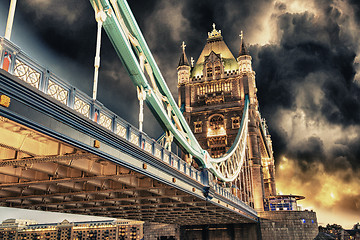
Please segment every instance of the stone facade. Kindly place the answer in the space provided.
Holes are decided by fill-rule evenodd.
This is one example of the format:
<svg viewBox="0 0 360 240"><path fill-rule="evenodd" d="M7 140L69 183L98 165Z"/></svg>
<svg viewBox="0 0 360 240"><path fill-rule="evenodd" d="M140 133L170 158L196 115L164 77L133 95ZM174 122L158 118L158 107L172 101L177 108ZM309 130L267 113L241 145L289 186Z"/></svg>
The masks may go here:
<svg viewBox="0 0 360 240"><path fill-rule="evenodd" d="M259 212L259 224L239 224L210 226L181 226L181 239L237 239L256 240L289 239L293 240L302 239L314 239L318 232L315 212L301 211L264 211L264 201L276 196L275 173L275 168L271 137L268 131L265 121L261 116L258 107L257 91L255 79L255 73L252 69L252 59L245 46L242 33L239 53L236 60L221 36L221 31L215 29L213 24L213 30L209 34L204 48L195 64L189 64L185 52L185 44L181 45L183 49L178 68L178 102L189 125L202 148L208 151L211 156L215 158L220 157L228 151L234 142L240 126L246 95L249 99L249 115L247 147L246 151L247 157L246 163L237 179L231 183L217 182L226 187L232 188L232 193L236 195L247 204ZM198 164L190 157L184 156L196 168Z"/></svg>
<svg viewBox="0 0 360 240"><path fill-rule="evenodd" d="M252 68L252 59L245 46L243 38L241 40L239 55L235 58L224 41L220 30L216 30L213 24L213 30L209 34L205 45L196 63L190 65L185 52L185 44L182 45L183 49L178 68L178 99L179 106L183 111L184 116L202 148L208 151L212 158L219 158L226 153L234 143L240 128L246 95L249 99L249 115L248 140L246 153L247 159L237 179L231 183L220 183L226 187L233 188L232 192L248 205L260 211L264 210L263 199L272 195L276 195L275 180L275 168L271 140L264 119L262 119L258 110L258 102L256 92L255 73ZM196 168L198 163L191 158L184 157Z"/></svg>
<svg viewBox="0 0 360 240"><path fill-rule="evenodd" d="M318 226L317 222L316 213L312 211L265 211L259 212L260 220L261 234L262 240L277 240L281 239L302 240L313 240L317 236L318 232Z"/></svg>

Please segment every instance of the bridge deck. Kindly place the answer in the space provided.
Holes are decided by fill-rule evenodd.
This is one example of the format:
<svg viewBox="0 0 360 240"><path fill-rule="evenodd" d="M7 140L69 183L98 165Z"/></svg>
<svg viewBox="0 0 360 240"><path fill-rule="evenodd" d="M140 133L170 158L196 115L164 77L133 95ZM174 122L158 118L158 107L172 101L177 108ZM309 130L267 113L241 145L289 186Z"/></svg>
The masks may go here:
<svg viewBox="0 0 360 240"><path fill-rule="evenodd" d="M112 162L54 139L8 119L2 118L0 123L1 141L1 153L0 182L1 194L0 201L3 206L42 210L47 211L82 214L162 222L179 223L188 223L209 222L209 219L222 222L242 221L241 217L231 214L227 214L226 210L214 205L209 202L158 181ZM19 149L19 143L23 146Z"/></svg>

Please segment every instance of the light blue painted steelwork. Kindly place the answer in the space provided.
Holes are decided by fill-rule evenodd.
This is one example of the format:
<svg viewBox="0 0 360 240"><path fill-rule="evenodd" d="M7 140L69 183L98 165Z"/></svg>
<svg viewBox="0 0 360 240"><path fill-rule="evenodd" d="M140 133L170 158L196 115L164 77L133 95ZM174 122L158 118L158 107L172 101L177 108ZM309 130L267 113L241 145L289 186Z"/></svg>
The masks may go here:
<svg viewBox="0 0 360 240"><path fill-rule="evenodd" d="M20 123L57 139L68 143L143 174L194 195L190 188L194 187L200 191L197 197L204 198L202 192L205 187L209 187L209 194L213 199L205 198L218 206L217 199L229 205L228 210L233 211L232 207L239 210L238 214L242 214L251 221L256 221L257 217L256 211L222 187L211 180L207 170L198 171L174 154L168 151L144 133L140 132L134 127L106 108L99 101L94 101L87 95L71 86L48 70L37 63L28 56L17 46L5 39L0 37L0 68L2 67L4 51L9 51L13 53L11 66L9 72L0 69L0 93L8 95L11 99L10 108L0 107L0 115ZM19 76L14 70L18 62L25 63L27 68L31 68L39 73L39 87L34 87ZM50 95L48 90L50 80L68 92L66 103L62 102ZM99 121L95 121L95 112L108 116L111 120L110 128L101 125ZM90 106L88 115L75 109L77 99ZM92 143L95 138L102 142L102 148L98 149L93 148ZM152 167L145 171L141 168L143 161ZM143 142L150 143L151 151L145 151ZM135 143L131 143L131 136L136 136L140 139ZM175 185L172 181L172 176L179 180ZM124 133L118 131L119 128L125 129ZM155 154L159 151L160 155Z"/></svg>
<svg viewBox="0 0 360 240"><path fill-rule="evenodd" d="M206 199L216 205L220 205L217 201L219 200L225 204L220 206L243 216L251 221L257 221L257 212L229 192L218 185L212 185L206 170L202 172L196 170L172 153L167 151L158 146L163 151L162 157L158 158L151 153L147 152L129 141L100 126L96 123L75 112L75 111L45 94L23 82L14 78L0 69L0 93L8 95L11 99L11 104L9 108L0 106L0 115L12 120L52 137L94 154L98 156L135 171L202 199ZM126 124L131 133L137 133L140 138L148 139L146 135L138 132L132 125ZM101 142L100 148L94 148L92 144L95 139ZM210 188L209 195L213 198L209 198L202 192L206 187ZM149 165L145 171L142 167L143 162ZM176 184L172 182L172 178L177 178ZM196 193L192 192L192 188L197 189Z"/></svg>

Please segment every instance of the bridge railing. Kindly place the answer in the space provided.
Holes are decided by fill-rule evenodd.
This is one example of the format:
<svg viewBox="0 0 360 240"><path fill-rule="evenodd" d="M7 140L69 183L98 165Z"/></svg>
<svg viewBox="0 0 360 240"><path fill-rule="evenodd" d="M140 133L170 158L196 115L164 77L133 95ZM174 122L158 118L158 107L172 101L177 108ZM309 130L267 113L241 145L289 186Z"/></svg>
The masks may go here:
<svg viewBox="0 0 360 240"><path fill-rule="evenodd" d="M0 67L37 89L48 95L79 113L84 117L92 120L113 133L143 149L157 158L165 162L179 171L202 183L201 172L196 169L174 154L164 148L154 140L127 122L105 107L100 102L92 100L89 96L73 87L65 81L61 79L29 57L15 45L4 38L0 38Z"/></svg>
<svg viewBox="0 0 360 240"><path fill-rule="evenodd" d="M55 99L64 105L74 110L83 117L91 120L120 137L137 146L152 155L159 160L164 162L174 168L178 171L199 182L205 185L209 183L213 185L214 192L235 203L243 205L243 202L224 188L217 184L213 184L198 170L173 153L163 147L153 139L147 136L147 134L142 132L105 107L99 101L93 101L93 99L81 91L75 88L65 81L58 77L24 53L21 49L11 42L4 38L0 37L0 67L15 76L37 89Z"/></svg>

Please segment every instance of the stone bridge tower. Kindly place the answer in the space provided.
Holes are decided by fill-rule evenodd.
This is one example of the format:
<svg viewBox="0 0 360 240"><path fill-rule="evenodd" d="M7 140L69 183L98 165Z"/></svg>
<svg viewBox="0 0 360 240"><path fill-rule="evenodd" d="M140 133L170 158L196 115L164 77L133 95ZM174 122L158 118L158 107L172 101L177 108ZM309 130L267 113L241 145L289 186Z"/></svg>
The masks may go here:
<svg viewBox="0 0 360 240"><path fill-rule="evenodd" d="M210 226L214 230L209 232L209 226L202 226L202 237L197 235L199 227L186 226L181 229L185 237L193 234L199 239L220 239L216 233L223 231L221 239L263 239L273 240L280 239L313 239L317 233L317 223L315 211L299 211L296 201L305 197L293 195L276 195L275 180L275 170L272 144L265 120L260 116L255 78L255 73L252 68L252 59L246 47L242 31L240 35L240 46L237 58L234 57L224 41L220 31L213 26L213 30L209 33L204 47L196 63L189 62L185 52L185 44L182 45L182 52L177 70L178 74L178 102L188 123L203 149L207 150L212 157L219 157L226 153L232 145L239 130L245 102L245 95L249 97L249 117L246 153L247 157L241 172L236 180L231 183L223 183L215 179L244 202L253 207L259 214L259 226L256 231L249 225L236 224L229 226ZM197 162L191 163L197 168ZM232 231L232 236L225 234Z"/></svg>
<svg viewBox="0 0 360 240"><path fill-rule="evenodd" d="M231 184L225 184L245 202L260 212L264 209L263 203L265 198L276 194L274 172L274 163L271 140L265 124L265 120L260 117L256 92L255 73L252 69L251 57L245 45L242 33L239 53L236 60L221 36L221 30L217 30L213 23L213 30L208 35L206 43L198 59L195 64L189 62L185 52L185 44L182 45L182 52L177 70L178 74L178 104L201 146L209 152L212 157L219 157L226 153L232 145L239 130L245 101L245 95L249 96L250 103L249 108L249 128L247 152L248 160L238 180Z"/></svg>

